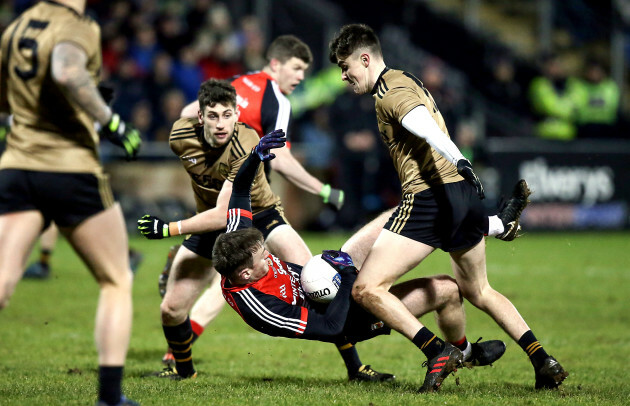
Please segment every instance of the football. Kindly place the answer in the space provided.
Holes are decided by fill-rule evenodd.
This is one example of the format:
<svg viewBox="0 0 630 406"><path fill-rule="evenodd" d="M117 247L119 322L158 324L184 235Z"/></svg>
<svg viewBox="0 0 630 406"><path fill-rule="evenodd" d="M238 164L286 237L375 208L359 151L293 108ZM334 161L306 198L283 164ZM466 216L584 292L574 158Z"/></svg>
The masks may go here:
<svg viewBox="0 0 630 406"><path fill-rule="evenodd" d="M336 295L340 285L341 277L337 271L332 266L322 259L320 254L311 258L303 268L301 274L301 281L302 287L309 299L321 303L328 303L333 300Z"/></svg>

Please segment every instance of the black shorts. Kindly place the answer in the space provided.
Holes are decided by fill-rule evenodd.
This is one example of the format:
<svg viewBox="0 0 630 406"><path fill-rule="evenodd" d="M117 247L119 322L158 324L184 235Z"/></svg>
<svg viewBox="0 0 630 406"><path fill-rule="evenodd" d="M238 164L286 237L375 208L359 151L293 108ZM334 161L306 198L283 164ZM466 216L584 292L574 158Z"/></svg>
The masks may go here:
<svg viewBox="0 0 630 406"><path fill-rule="evenodd" d="M486 218L485 209L473 186L467 180L454 183L435 186L414 195L404 195L403 200L383 228L435 248L439 248L447 252L456 251L472 247L479 243L484 236L486 225Z"/></svg>
<svg viewBox="0 0 630 406"><path fill-rule="evenodd" d="M270 232L279 226L284 224L288 224L283 212L283 208L279 204L258 213L253 216L253 224L263 235L266 240ZM198 255L211 260L212 258L212 250L215 242L219 235L225 232L224 229L201 234L189 235L182 244L188 249Z"/></svg>
<svg viewBox="0 0 630 406"><path fill-rule="evenodd" d="M110 207L115 203L107 175L102 174L50 172L15 169L2 169L0 173L0 214L31 210L37 210L43 214L45 222L45 229L53 220L59 227L74 227L89 217Z"/></svg>
<svg viewBox="0 0 630 406"><path fill-rule="evenodd" d="M351 300L350 307L343 332L348 341L354 344L361 341L367 340L380 335L390 335L391 329L384 324L384 323L359 305L353 300Z"/></svg>

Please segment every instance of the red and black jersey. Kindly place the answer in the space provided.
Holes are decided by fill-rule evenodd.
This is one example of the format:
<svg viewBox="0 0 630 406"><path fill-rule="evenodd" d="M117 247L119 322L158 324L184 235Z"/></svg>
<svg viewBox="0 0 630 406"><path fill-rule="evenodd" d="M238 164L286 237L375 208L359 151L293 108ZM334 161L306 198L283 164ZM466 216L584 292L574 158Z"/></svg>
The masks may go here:
<svg viewBox="0 0 630 406"><path fill-rule="evenodd" d="M306 299L300 283L301 266L282 261L270 254L267 258L268 271L266 275L257 281L244 285L232 286L226 276L222 277L221 283L223 296L229 304L243 319L251 327L267 335L317 340L331 342L336 342L342 334L351 302L351 289L357 275L342 275L342 281L336 296L325 308L316 310ZM251 153L241 166L234 180L228 211L227 233L252 226L250 188L260 163L257 153Z"/></svg>
<svg viewBox="0 0 630 406"><path fill-rule="evenodd" d="M256 72L236 77L231 83L235 88L237 93L237 104L240 112L239 121L243 122L255 129L260 137L276 129L283 129L287 134L291 111L291 106L289 100L281 91L277 82L266 73L262 71Z"/></svg>
<svg viewBox="0 0 630 406"><path fill-rule="evenodd" d="M258 331L273 336L280 336L293 338L304 335L309 321L307 303L299 281L300 277L301 266L286 263L271 254L267 258L269 272L261 279L253 283L241 286L231 286L224 276L221 283L224 297L231 307L238 312L245 322Z"/></svg>

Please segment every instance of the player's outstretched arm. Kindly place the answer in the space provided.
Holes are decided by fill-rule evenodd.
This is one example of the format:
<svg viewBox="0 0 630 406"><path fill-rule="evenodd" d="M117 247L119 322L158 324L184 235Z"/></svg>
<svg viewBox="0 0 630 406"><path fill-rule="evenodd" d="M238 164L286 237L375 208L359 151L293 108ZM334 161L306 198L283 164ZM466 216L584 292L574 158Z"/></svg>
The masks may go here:
<svg viewBox="0 0 630 406"><path fill-rule="evenodd" d="M101 95L86 67L87 61L87 55L81 47L69 42L61 42L54 47L51 59L51 71L53 79L70 99L80 106L101 126L100 135L106 138L114 144L123 148L128 159L134 159L138 153L141 143L140 133L130 125L121 120L118 114L113 113Z"/></svg>
<svg viewBox="0 0 630 406"><path fill-rule="evenodd" d="M459 174L474 185L481 200L485 197L483 187L479 179L473 170L470 162L466 159L453 142L439 127L425 106L421 105L413 109L404 116L401 123L405 129L417 136L424 139L428 144L456 167Z"/></svg>
<svg viewBox="0 0 630 406"><path fill-rule="evenodd" d="M184 234L197 234L224 229L227 223L226 216L228 205L232 191L232 182L226 180L223 185L218 197L216 206L212 209L201 212L190 218L178 221L166 222L159 218L148 214L140 218L137 222L139 232L149 239L161 239Z"/></svg>
<svg viewBox="0 0 630 406"><path fill-rule="evenodd" d="M331 203L338 211L343 206L344 200L344 191L332 188L330 185L323 183L306 171L306 169L297 161L288 148L282 148L276 151L277 159L271 162L271 168L279 173L290 182L303 190L321 197L325 203Z"/></svg>

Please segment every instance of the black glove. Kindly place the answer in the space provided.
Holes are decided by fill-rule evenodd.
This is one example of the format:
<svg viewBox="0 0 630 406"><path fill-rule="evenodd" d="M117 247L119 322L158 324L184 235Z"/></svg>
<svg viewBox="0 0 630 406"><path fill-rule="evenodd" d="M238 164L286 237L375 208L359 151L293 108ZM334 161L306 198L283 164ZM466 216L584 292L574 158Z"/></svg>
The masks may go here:
<svg viewBox="0 0 630 406"><path fill-rule="evenodd" d="M466 159L460 159L457 163L457 171L459 174L461 176L472 184L476 189L478 195L481 200L485 199L484 189L482 184L477 176L473 171L471 163Z"/></svg>
<svg viewBox="0 0 630 406"><path fill-rule="evenodd" d="M138 229L142 235L151 240L167 238L170 237L169 224L155 216L149 215L147 214L138 220Z"/></svg>
<svg viewBox="0 0 630 406"><path fill-rule="evenodd" d="M111 107L115 94L115 91L113 86L102 82L98 84L97 88L101 96L104 100L106 104L107 104Z"/></svg>
<svg viewBox="0 0 630 406"><path fill-rule="evenodd" d="M335 210L340 210L344 203L345 194L342 190L333 188L329 184L325 184L319 194L323 199L323 203L329 203L337 209Z"/></svg>
<svg viewBox="0 0 630 406"><path fill-rule="evenodd" d="M258 144L254 147L253 152L257 154L262 162L266 162L275 158L275 154L270 152L271 149L280 148L284 146L286 142L286 135L282 129L277 129L267 134L261 138Z"/></svg>
<svg viewBox="0 0 630 406"><path fill-rule="evenodd" d="M355 277L358 272L349 254L341 251L331 250L323 250L321 258L328 263L342 275L346 274L355 275Z"/></svg>
<svg viewBox="0 0 630 406"><path fill-rule="evenodd" d="M100 133L101 136L106 138L115 145L122 147L125 151L127 159L131 160L135 159L142 142L139 132L132 126L123 121L118 114L113 114L109 122L101 128Z"/></svg>

